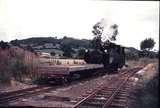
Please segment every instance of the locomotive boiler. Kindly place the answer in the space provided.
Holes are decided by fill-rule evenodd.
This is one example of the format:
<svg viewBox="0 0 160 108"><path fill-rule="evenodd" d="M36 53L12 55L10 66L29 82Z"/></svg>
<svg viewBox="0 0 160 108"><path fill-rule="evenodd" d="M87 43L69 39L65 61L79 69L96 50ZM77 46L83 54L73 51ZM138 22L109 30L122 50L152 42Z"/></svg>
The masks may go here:
<svg viewBox="0 0 160 108"><path fill-rule="evenodd" d="M122 68L123 66L124 64L125 66L125 50L124 52L125 47L123 47L114 43L110 43L112 42L108 43L107 44L102 46L98 49L90 50L88 50L85 52L84 59L86 62L86 63L91 64L103 64L104 68L106 68L108 70L112 71L116 71L119 69L117 68Z"/></svg>

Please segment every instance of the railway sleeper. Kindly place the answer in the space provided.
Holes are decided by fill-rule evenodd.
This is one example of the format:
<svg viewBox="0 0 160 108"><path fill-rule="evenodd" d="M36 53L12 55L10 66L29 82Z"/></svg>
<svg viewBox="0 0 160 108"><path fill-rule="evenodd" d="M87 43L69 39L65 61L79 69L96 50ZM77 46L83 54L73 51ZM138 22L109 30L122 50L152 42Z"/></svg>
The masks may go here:
<svg viewBox="0 0 160 108"><path fill-rule="evenodd" d="M108 107L106 108L127 108L124 106L116 106L112 105Z"/></svg>
<svg viewBox="0 0 160 108"><path fill-rule="evenodd" d="M118 96L114 98L117 99L126 99L128 98L123 96L122 98L122 96Z"/></svg>
<svg viewBox="0 0 160 108"><path fill-rule="evenodd" d="M88 99L87 102L95 104L104 104L106 102L106 98L105 100L99 99Z"/></svg>
<svg viewBox="0 0 160 108"><path fill-rule="evenodd" d="M128 86L122 86L123 89L119 90L122 91L126 91L130 89L132 87Z"/></svg>
<svg viewBox="0 0 160 108"><path fill-rule="evenodd" d="M131 88L132 83L130 83L126 85L125 84L124 88L127 89Z"/></svg>
<svg viewBox="0 0 160 108"><path fill-rule="evenodd" d="M131 86L127 86L129 87L125 87L124 90L130 90L131 88Z"/></svg>
<svg viewBox="0 0 160 108"><path fill-rule="evenodd" d="M101 89L101 91L107 91L105 90L109 91L112 91L116 88L114 87L109 87Z"/></svg>
<svg viewBox="0 0 160 108"><path fill-rule="evenodd" d="M109 93L97 93L96 96L109 96L113 93L111 92L107 92Z"/></svg>
<svg viewBox="0 0 160 108"><path fill-rule="evenodd" d="M128 91L129 90L121 90L120 89L119 94L122 93L126 93L127 95Z"/></svg>
<svg viewBox="0 0 160 108"><path fill-rule="evenodd" d="M112 95L110 94L106 95L102 94L96 94L95 98L96 97L98 98L105 97L103 98L108 98Z"/></svg>
<svg viewBox="0 0 160 108"><path fill-rule="evenodd" d="M90 106L84 105L82 106L82 105L74 108L103 108L100 106L101 107L94 106Z"/></svg>
<svg viewBox="0 0 160 108"><path fill-rule="evenodd" d="M90 94L83 94L80 96L85 97L86 97Z"/></svg>
<svg viewBox="0 0 160 108"><path fill-rule="evenodd" d="M120 97L128 97L129 95L130 94L122 93L117 95Z"/></svg>
<svg viewBox="0 0 160 108"><path fill-rule="evenodd" d="M125 88L130 88L131 87L131 83L128 83L123 86Z"/></svg>
<svg viewBox="0 0 160 108"><path fill-rule="evenodd" d="M111 93L104 93L106 94L102 93L100 94L96 94L96 97L103 97L107 98L111 96L113 94Z"/></svg>
<svg viewBox="0 0 160 108"><path fill-rule="evenodd" d="M119 94L127 94L129 92L125 91L120 91Z"/></svg>
<svg viewBox="0 0 160 108"><path fill-rule="evenodd" d="M106 95L104 94L108 95L106 94L111 94L115 91L109 91L105 90L107 91L99 91L98 93Z"/></svg>
<svg viewBox="0 0 160 108"><path fill-rule="evenodd" d="M102 108L102 107L104 103L103 104L101 103L93 103L86 101L88 102L85 102L81 105L83 106L87 106L87 108L91 108L95 107L96 108Z"/></svg>
<svg viewBox="0 0 160 108"><path fill-rule="evenodd" d="M93 92L92 90L85 91L87 92L85 93L89 94Z"/></svg>
<svg viewBox="0 0 160 108"><path fill-rule="evenodd" d="M79 101L85 98L83 97L78 97L74 100L77 101Z"/></svg>
<svg viewBox="0 0 160 108"><path fill-rule="evenodd" d="M102 98L100 97L108 98L113 94L106 94L108 95L104 94L106 95L102 94L104 95L100 94L102 95L98 95L94 96L98 98L99 97Z"/></svg>
<svg viewBox="0 0 160 108"><path fill-rule="evenodd" d="M73 101L77 101L78 102L86 98L87 97L78 97Z"/></svg>
<svg viewBox="0 0 160 108"><path fill-rule="evenodd" d="M113 102L118 103L126 103L127 100L125 99L114 99Z"/></svg>
<svg viewBox="0 0 160 108"><path fill-rule="evenodd" d="M110 91L106 90L107 91L100 91L97 93L104 94L113 93L114 90Z"/></svg>
<svg viewBox="0 0 160 108"><path fill-rule="evenodd" d="M128 91L128 90L121 90L120 89L119 94L123 93L121 94L126 93L127 95Z"/></svg>
<svg viewBox="0 0 160 108"><path fill-rule="evenodd" d="M91 98L93 99L89 99L88 101L93 102L97 102L98 101L103 103L108 99L104 98Z"/></svg>
<svg viewBox="0 0 160 108"><path fill-rule="evenodd" d="M124 104L116 103L112 102L109 106L108 108L125 108L127 106Z"/></svg>

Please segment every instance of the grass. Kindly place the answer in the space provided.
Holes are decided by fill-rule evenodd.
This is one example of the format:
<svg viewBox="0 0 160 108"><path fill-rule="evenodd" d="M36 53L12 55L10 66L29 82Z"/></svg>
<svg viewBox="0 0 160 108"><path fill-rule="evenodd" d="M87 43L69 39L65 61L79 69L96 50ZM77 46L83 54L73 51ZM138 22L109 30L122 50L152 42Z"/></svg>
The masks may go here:
<svg viewBox="0 0 160 108"><path fill-rule="evenodd" d="M159 94L158 96L159 92L158 90L159 82L159 73L158 66L157 62L152 62L151 64L147 65L147 69L146 67L145 72L144 74L135 87L131 90L130 95L130 103L129 108L158 108L158 104L159 96L158 98ZM150 59L149 62L151 61ZM146 62L148 62L147 60Z"/></svg>
<svg viewBox="0 0 160 108"><path fill-rule="evenodd" d="M154 63L158 64L158 59L142 58L135 60L130 60L126 61L126 64L128 64L129 68L141 66L143 67L150 63Z"/></svg>

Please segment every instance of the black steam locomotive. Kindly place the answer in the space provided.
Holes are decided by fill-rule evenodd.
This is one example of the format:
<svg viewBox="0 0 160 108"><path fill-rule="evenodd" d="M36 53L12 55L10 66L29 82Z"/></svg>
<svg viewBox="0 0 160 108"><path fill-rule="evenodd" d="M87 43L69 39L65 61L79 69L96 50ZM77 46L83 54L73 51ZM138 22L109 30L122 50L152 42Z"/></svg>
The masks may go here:
<svg viewBox="0 0 160 108"><path fill-rule="evenodd" d="M123 66L124 64L125 66L125 52L124 49L126 48L119 45L114 44L116 43L110 43L112 42L105 44L107 45L102 45L99 49L89 50L86 51L84 57L84 59L87 63L92 64L103 64L105 69L112 71L116 71L119 69L117 68L122 68Z"/></svg>

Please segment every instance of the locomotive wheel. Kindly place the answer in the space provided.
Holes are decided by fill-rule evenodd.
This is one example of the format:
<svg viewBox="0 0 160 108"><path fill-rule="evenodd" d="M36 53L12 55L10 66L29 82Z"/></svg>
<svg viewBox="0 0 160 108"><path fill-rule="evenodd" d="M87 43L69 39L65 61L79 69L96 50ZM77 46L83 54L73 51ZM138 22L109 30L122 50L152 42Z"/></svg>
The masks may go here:
<svg viewBox="0 0 160 108"><path fill-rule="evenodd" d="M117 73L118 71L118 64L115 64L114 67L114 73Z"/></svg>
<svg viewBox="0 0 160 108"><path fill-rule="evenodd" d="M109 74L113 73L117 73L118 71L118 65L116 64L110 64L112 65L108 66L108 70L107 70Z"/></svg>

